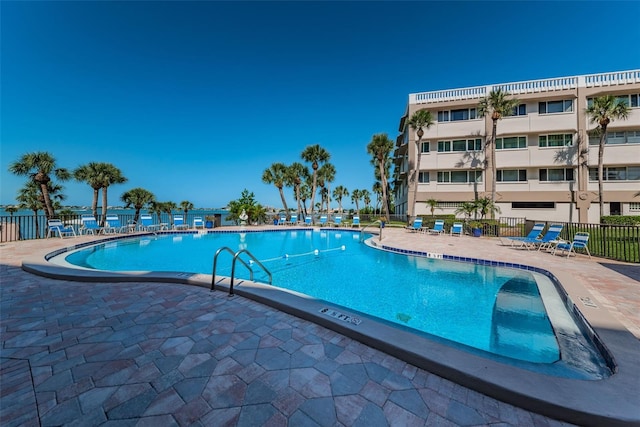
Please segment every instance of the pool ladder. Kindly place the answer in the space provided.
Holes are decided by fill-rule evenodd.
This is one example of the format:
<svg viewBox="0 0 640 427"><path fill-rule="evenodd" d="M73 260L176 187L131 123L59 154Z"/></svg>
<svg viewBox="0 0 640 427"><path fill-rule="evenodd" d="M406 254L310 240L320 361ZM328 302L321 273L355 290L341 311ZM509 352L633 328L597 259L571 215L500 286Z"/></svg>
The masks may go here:
<svg viewBox="0 0 640 427"><path fill-rule="evenodd" d="M233 289L235 276L235 271L236 261L240 261L250 272L250 280L253 281L254 276L254 272L251 266L239 256L245 252L251 260L265 271L269 278L268 284L272 284L272 274L257 258L246 249L242 249L234 253L231 248L225 246L218 249L214 255L211 288L211 290L214 290L215 284L215 280L218 256L223 251L229 252L233 257L229 293L229 297L234 295Z"/></svg>
<svg viewBox="0 0 640 427"><path fill-rule="evenodd" d="M377 222L379 225L380 230L379 233L379 240L382 240L382 222L379 220L377 220L373 222L369 224L368 224L360 230L360 236L359 241L362 242L363 242L364 238L364 232L368 227L376 224Z"/></svg>

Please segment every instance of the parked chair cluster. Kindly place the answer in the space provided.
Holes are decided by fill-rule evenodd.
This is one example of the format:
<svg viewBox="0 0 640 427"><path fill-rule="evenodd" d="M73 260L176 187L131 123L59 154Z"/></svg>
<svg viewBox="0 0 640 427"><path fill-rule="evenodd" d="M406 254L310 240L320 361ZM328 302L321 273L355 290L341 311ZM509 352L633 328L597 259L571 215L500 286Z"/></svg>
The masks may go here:
<svg viewBox="0 0 640 427"><path fill-rule="evenodd" d="M507 237L512 243L512 247L519 242L518 248L525 248L528 250L546 250L555 255L560 249L563 256L566 251L568 258L572 253L576 256L578 250L583 251L591 258L590 252L588 248L589 232L576 232L571 242L563 240L560 236L564 225L555 223L550 225L544 234L545 223L536 223L526 237Z"/></svg>

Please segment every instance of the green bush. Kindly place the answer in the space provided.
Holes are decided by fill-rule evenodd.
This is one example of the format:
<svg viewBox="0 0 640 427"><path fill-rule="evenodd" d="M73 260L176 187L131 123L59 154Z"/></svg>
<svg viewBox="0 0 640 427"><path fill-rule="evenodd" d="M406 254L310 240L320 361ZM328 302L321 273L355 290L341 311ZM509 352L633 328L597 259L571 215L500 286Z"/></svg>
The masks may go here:
<svg viewBox="0 0 640 427"><path fill-rule="evenodd" d="M631 226L640 225L640 216L626 216L617 215L613 216L604 216L600 219L602 224L615 225L620 225Z"/></svg>

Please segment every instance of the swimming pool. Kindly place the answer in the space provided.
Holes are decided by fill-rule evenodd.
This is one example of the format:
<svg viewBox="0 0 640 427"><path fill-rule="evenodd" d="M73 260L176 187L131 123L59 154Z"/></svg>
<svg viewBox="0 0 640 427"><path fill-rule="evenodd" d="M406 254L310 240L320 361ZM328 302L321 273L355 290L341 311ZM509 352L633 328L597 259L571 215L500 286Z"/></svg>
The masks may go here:
<svg viewBox="0 0 640 427"><path fill-rule="evenodd" d="M233 250L247 249L272 273L274 286L297 292L371 315L402 328L406 328L509 359L542 366L562 364L569 367L561 375L583 378L599 378L607 375L606 364L595 348L584 350L588 341L562 303L555 287L549 278L538 273L516 269L403 255L375 249L359 242L359 233L333 230L289 230L270 232L152 235L108 242L73 252L66 257L67 262L85 268L115 271L175 271L197 273L211 273L213 254L221 247L227 246ZM230 275L230 255L225 262L218 262L218 275ZM235 276L249 278L248 270L238 267ZM257 268L255 281L267 281Z"/></svg>

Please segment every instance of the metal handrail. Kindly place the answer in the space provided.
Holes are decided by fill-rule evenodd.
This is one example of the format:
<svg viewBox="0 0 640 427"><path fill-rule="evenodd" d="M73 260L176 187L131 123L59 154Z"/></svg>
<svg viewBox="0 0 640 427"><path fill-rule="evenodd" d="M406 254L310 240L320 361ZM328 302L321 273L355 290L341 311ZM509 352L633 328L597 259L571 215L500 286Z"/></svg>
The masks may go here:
<svg viewBox="0 0 640 427"><path fill-rule="evenodd" d="M238 260L250 271L250 280L253 281L254 275L253 269L251 267L248 263L239 257L240 254L245 253L258 265L266 272L269 278L269 284L272 284L272 275L268 269L252 254L248 250L244 249L234 253L232 249L226 246L218 249L214 255L212 277L211 290L215 290L215 278L217 266L217 258L222 251L226 251L233 255L230 287L229 290L229 296L234 296L233 289L235 274L235 270L236 260Z"/></svg>
<svg viewBox="0 0 640 427"><path fill-rule="evenodd" d="M376 220L373 222L368 224L360 230L360 236L359 241L362 242L363 242L363 233L367 228L368 227L377 223L381 224L380 225L379 240L383 239L382 238L382 224L381 220Z"/></svg>

